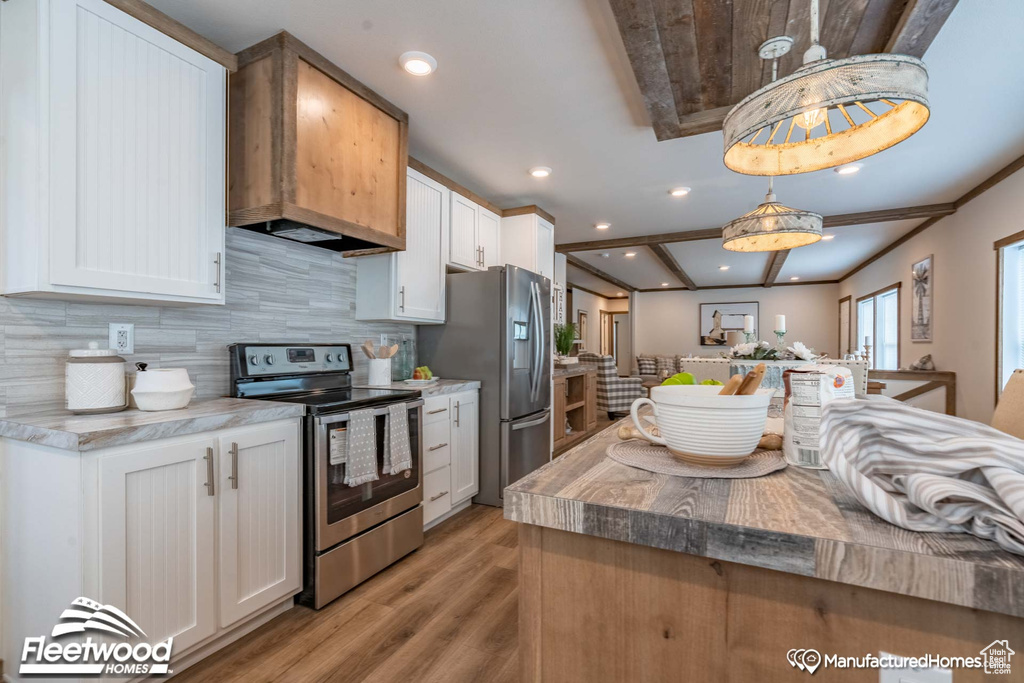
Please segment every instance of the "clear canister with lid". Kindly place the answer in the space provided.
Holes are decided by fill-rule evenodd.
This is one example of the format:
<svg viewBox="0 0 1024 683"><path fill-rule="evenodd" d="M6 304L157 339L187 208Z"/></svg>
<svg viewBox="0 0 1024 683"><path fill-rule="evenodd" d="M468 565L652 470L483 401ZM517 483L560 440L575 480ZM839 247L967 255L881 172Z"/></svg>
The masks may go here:
<svg viewBox="0 0 1024 683"><path fill-rule="evenodd" d="M98 342L89 342L89 348L70 351L66 365L65 380L66 408L72 412L82 414L115 412L123 410L127 407L125 360L112 349L100 349Z"/></svg>

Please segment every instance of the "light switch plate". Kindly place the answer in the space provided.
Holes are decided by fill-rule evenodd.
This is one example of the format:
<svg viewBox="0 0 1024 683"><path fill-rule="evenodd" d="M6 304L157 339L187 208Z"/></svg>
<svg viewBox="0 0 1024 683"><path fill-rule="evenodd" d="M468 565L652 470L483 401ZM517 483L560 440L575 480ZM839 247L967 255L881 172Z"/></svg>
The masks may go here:
<svg viewBox="0 0 1024 683"><path fill-rule="evenodd" d="M879 683L953 683L952 670L938 668L918 669L905 668L901 669L880 669ZM893 654L882 651L879 655L881 659Z"/></svg>
<svg viewBox="0 0 1024 683"><path fill-rule="evenodd" d="M116 350L121 355L134 353L134 324L130 323L109 323L109 341L108 348Z"/></svg>

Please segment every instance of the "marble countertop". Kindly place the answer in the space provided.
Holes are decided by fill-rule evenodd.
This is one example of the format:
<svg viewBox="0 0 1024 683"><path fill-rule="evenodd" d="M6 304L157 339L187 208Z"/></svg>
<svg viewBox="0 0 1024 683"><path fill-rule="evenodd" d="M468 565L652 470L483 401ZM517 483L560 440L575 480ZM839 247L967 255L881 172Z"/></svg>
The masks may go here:
<svg viewBox="0 0 1024 683"><path fill-rule="evenodd" d="M401 381L391 383L389 388L397 390L419 390L424 398L428 397L452 394L458 393L463 391L478 390L481 388L481 382L477 380L447 379L441 379L429 385L411 385ZM379 387L367 387L370 388L381 388Z"/></svg>
<svg viewBox="0 0 1024 683"><path fill-rule="evenodd" d="M579 363L568 367L555 367L552 372L552 377L575 376L591 373L596 375L597 371L597 366L593 364L583 363Z"/></svg>
<svg viewBox="0 0 1024 683"><path fill-rule="evenodd" d="M752 479L696 479L656 474L622 465L605 456L606 447L617 440L616 429L629 418L614 424L504 490L504 516L514 521L849 584L1017 616L1024 617L1024 558L1005 552L994 543L965 534L919 533L900 529L871 514L830 472L791 467L764 477Z"/></svg>
<svg viewBox="0 0 1024 683"><path fill-rule="evenodd" d="M302 416L305 410L303 405L282 402L229 398L219 398L193 402L184 409L167 411L145 412L133 409L115 413L91 415L77 415L68 413L38 417L0 418L0 436L60 449L81 452L227 428Z"/></svg>

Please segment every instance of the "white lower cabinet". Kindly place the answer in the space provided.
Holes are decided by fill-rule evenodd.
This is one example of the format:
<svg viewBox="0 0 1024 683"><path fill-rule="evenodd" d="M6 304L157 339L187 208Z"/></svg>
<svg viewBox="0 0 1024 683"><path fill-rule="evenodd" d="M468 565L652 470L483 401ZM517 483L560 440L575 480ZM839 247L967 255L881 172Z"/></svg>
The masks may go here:
<svg viewBox="0 0 1024 683"><path fill-rule="evenodd" d="M426 398L424 408L424 524L428 525L438 520L479 492L479 406L477 389L454 394Z"/></svg>
<svg viewBox="0 0 1024 683"><path fill-rule="evenodd" d="M298 448L298 431L289 425L242 429L229 432L218 438L221 460L219 526L219 565L220 627L227 627L255 612L301 590L301 546L299 514L301 503L299 468L296 463Z"/></svg>
<svg viewBox="0 0 1024 683"><path fill-rule="evenodd" d="M75 598L84 596L122 610L145 631L147 643L173 638L172 663L197 651L210 652L229 640L234 629L246 628L258 613L286 601L302 590L302 550L300 417L266 423L80 453L8 440L0 440L0 465L7 470L7 500L0 500L0 514L8 515L2 555L24 559L4 568L5 611L0 613L5 638L0 656L18 661L18 647L26 636L42 634ZM31 600L11 600L13 585Z"/></svg>
<svg viewBox="0 0 1024 683"><path fill-rule="evenodd" d="M207 436L163 446L147 444L98 459L99 527L99 595L86 596L118 607L139 624L153 643L175 637L175 651L181 651L213 635L217 631L215 557L216 500L207 483L216 481L208 475L214 459L213 440Z"/></svg>

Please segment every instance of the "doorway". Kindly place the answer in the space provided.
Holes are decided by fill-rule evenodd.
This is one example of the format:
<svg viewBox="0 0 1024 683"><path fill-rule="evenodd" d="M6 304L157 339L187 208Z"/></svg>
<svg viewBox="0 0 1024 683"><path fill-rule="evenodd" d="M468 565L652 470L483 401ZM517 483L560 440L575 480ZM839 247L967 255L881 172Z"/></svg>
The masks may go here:
<svg viewBox="0 0 1024 683"><path fill-rule="evenodd" d="M602 311L600 313L600 354L613 356L619 374L628 376L630 371L629 326L628 311ZM623 368L624 363L626 368L624 373Z"/></svg>

